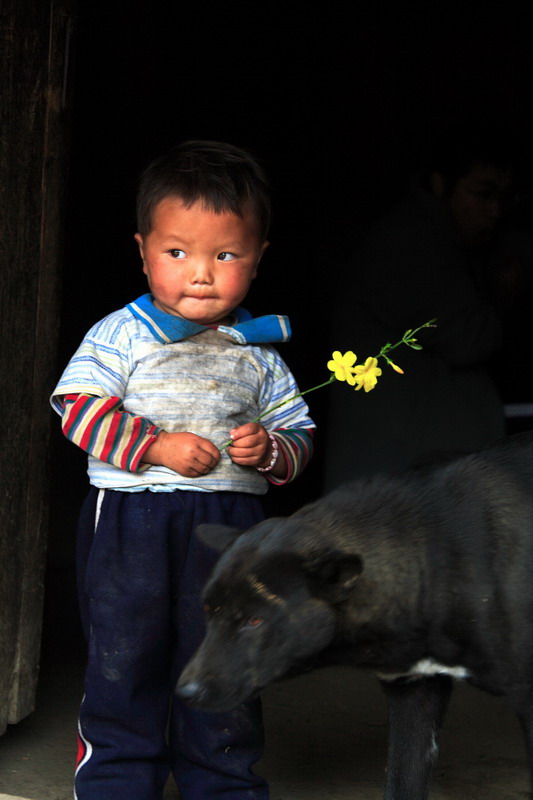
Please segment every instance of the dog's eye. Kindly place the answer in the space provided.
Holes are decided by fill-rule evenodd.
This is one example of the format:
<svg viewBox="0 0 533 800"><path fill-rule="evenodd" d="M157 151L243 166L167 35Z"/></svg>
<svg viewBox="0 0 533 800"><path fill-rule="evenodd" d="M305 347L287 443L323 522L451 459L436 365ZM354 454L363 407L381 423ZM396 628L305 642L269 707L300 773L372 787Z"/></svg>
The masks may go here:
<svg viewBox="0 0 533 800"><path fill-rule="evenodd" d="M244 622L242 627L245 628L253 628L258 626L262 624L264 620L261 618L252 616L247 618Z"/></svg>

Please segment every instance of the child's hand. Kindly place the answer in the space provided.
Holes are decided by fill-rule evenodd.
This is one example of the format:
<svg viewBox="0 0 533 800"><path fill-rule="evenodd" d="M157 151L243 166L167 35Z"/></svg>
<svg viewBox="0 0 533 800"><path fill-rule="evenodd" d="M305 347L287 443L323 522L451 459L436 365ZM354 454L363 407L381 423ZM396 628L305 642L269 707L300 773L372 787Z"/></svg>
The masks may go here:
<svg viewBox="0 0 533 800"><path fill-rule="evenodd" d="M208 474L218 463L220 459L220 453L218 449L211 441L189 432L172 433L161 431L152 445L148 448L143 456L143 462L155 465L161 465L173 470L186 477L194 478Z"/></svg>
<svg viewBox="0 0 533 800"><path fill-rule="evenodd" d="M263 426L258 423L247 423L230 431L230 437L232 441L232 445L228 447L227 451L232 461L237 464L244 466L257 467L263 467L269 464L272 454L272 448L268 433Z"/></svg>

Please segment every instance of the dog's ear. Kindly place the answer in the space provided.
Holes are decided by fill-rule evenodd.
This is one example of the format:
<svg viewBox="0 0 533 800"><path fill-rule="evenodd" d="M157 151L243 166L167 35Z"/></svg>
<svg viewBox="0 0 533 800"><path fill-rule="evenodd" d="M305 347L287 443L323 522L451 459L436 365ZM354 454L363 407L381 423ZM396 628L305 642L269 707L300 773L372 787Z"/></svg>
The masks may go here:
<svg viewBox="0 0 533 800"><path fill-rule="evenodd" d="M226 549L235 542L238 537L242 534L242 530L221 524L209 523L205 523L196 527L196 533L199 539L210 547L218 551L222 551Z"/></svg>
<svg viewBox="0 0 533 800"><path fill-rule="evenodd" d="M310 589L314 595L322 598L331 603L341 602L347 598L353 589L363 569L363 562L361 557L355 554L349 554L334 550L328 550L312 556L306 560L306 568Z"/></svg>

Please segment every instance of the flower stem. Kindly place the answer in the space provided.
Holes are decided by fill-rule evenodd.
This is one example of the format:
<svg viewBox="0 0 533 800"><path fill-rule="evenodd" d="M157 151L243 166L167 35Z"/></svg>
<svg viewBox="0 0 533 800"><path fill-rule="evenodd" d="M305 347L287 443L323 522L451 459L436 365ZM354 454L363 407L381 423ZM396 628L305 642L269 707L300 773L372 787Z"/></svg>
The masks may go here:
<svg viewBox="0 0 533 800"><path fill-rule="evenodd" d="M251 423L257 422L265 416L281 407L291 400L293 400L303 396L308 393L328 385L335 380L335 375L332 375L328 380L320 384L298 393L297 393L275 405L269 408L250 421ZM231 439L219 447L220 453L233 443Z"/></svg>
<svg viewBox="0 0 533 800"><path fill-rule="evenodd" d="M414 340L414 335L424 328L435 327L436 317L413 330L406 331L400 340L394 344L386 343L375 357L375 358L384 357L387 361L386 354L403 344L412 347L412 343ZM414 349L420 349L420 345L418 347Z"/></svg>
<svg viewBox="0 0 533 800"><path fill-rule="evenodd" d="M381 349L375 358L378 359L382 356L390 364L387 354L402 344L409 346L415 349L422 349L420 345L416 345L414 337L416 333L424 328L435 327L436 319L433 319L413 330L407 330L399 341L394 344L387 343ZM310 392L314 391L330 384L336 380L335 374L332 374L328 380L308 389L293 395L270 408L267 409L250 422L257 422L265 416L281 407L290 401L303 396ZM221 453L234 442L230 439L218 448Z"/></svg>

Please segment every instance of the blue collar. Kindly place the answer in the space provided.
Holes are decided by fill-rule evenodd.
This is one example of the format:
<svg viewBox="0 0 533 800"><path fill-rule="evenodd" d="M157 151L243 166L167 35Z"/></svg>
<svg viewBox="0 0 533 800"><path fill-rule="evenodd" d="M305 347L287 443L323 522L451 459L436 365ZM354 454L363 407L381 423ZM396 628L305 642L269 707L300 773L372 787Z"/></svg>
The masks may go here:
<svg viewBox="0 0 533 800"><path fill-rule="evenodd" d="M210 328L164 312L154 305L151 293L146 293L127 305L132 314L147 326L155 338L163 344L180 341ZM262 344L288 341L291 336L290 322L286 316L270 315L253 318L249 312L241 307L237 307L233 312L237 320L236 324L232 326L217 326L219 331L229 335L239 344Z"/></svg>

